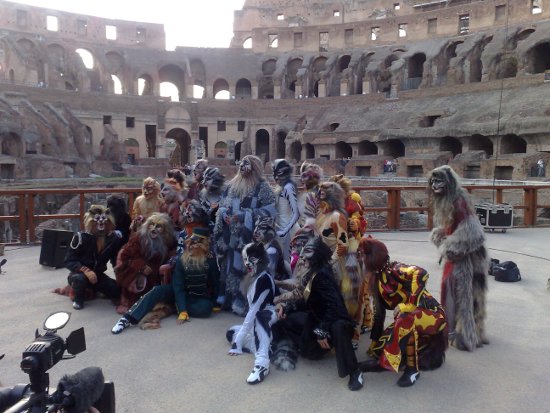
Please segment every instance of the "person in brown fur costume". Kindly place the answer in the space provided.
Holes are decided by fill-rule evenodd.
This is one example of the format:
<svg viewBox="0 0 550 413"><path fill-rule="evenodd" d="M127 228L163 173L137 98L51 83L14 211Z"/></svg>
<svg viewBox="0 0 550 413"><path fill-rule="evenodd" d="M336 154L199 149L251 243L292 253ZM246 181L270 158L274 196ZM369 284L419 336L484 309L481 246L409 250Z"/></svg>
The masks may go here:
<svg viewBox="0 0 550 413"><path fill-rule="evenodd" d="M74 235L64 261L65 267L70 270L68 282L72 289L69 294L73 300L73 308L78 310L83 308L86 290L99 291L114 300L119 298L119 289L115 281L105 274L109 260L116 255L119 248L120 238L114 232L115 227L113 215L102 205L92 205L84 217L84 231L78 232Z"/></svg>
<svg viewBox="0 0 550 413"><path fill-rule="evenodd" d="M135 199L132 210L131 217L133 219L132 228L135 232L143 222L154 212L159 212L163 203L160 193L161 188L159 183L153 177L148 177L143 180L142 187L142 194Z"/></svg>
<svg viewBox="0 0 550 413"><path fill-rule="evenodd" d="M130 239L128 243L119 252L115 269L116 280L121 289L120 304L117 308L118 313L123 314L138 300L141 295L146 293L156 285L160 284L161 279L159 268L172 254L175 247L175 238L171 221L167 214L153 213Z"/></svg>
<svg viewBox="0 0 550 413"><path fill-rule="evenodd" d="M485 236L481 225L475 213L467 192L462 187L456 174L451 167L444 165L431 171L428 182L432 197L435 228L431 234L431 240L437 247L444 262L441 292L441 301L446 311L449 324L449 342L460 350L472 351L476 348L488 343L485 334L484 324L486 316L486 298L488 265L489 261L485 245Z"/></svg>
<svg viewBox="0 0 550 413"><path fill-rule="evenodd" d="M305 186L305 190L300 192L298 196L299 221L298 222L300 226L313 225L319 211L319 203L317 197L317 193L319 188L319 184L323 176L323 169L318 165L313 163L305 162L300 166L300 181Z"/></svg>
<svg viewBox="0 0 550 413"><path fill-rule="evenodd" d="M353 190L351 180L347 177L341 174L332 176L330 179L339 184L346 194L344 207L348 215L348 250L345 259L346 271L352 284L344 287L348 290L346 304L351 315L356 322L356 327L354 331L353 344L357 348L361 331L366 331L372 328L372 316L370 295L369 290L357 258L358 252L359 241L366 231L367 226L367 222L364 216L364 209L361 197L357 192Z"/></svg>

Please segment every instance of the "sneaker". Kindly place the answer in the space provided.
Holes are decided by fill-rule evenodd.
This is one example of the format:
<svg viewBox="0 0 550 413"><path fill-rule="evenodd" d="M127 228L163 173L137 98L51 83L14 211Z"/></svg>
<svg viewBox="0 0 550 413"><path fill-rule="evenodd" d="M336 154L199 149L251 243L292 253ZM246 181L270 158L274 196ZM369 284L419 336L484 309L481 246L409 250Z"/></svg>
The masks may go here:
<svg viewBox="0 0 550 413"><path fill-rule="evenodd" d="M251 385L259 383L264 380L265 376L269 375L269 368L264 367L256 365L255 365L253 370L246 380L248 384L252 384Z"/></svg>
<svg viewBox="0 0 550 413"><path fill-rule="evenodd" d="M84 306L82 302L77 301L73 301L72 305L73 309L78 310L84 309L83 308Z"/></svg>
<svg viewBox="0 0 550 413"><path fill-rule="evenodd" d="M398 380L397 385L401 387L408 387L412 386L416 382L419 377L420 373L419 372L416 368L410 367L406 367L404 372L400 379Z"/></svg>
<svg viewBox="0 0 550 413"><path fill-rule="evenodd" d="M121 317L112 329L113 330L111 330L113 334L118 334L131 325L130 321L124 317Z"/></svg>
<svg viewBox="0 0 550 413"><path fill-rule="evenodd" d="M354 373L350 374L350 376L348 384L348 389L352 391L356 391L361 389L363 386L363 376L362 372L358 369Z"/></svg>

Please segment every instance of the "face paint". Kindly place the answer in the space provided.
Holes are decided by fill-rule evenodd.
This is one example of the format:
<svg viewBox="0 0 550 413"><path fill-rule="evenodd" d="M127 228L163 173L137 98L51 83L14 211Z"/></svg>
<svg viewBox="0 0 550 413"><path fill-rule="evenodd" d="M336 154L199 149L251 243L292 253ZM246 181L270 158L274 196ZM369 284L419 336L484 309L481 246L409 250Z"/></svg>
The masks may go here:
<svg viewBox="0 0 550 413"><path fill-rule="evenodd" d="M431 186L432 190L435 194L439 194L444 193L444 192L446 188L446 184L444 180L435 177L431 179Z"/></svg>
<svg viewBox="0 0 550 413"><path fill-rule="evenodd" d="M96 224L96 227L99 232L101 232L105 230L108 219L106 215L104 214L95 214L93 220Z"/></svg>
<svg viewBox="0 0 550 413"><path fill-rule="evenodd" d="M155 193L155 189L154 185L147 185L143 186L143 194L145 197L145 198L149 200L153 198Z"/></svg>
<svg viewBox="0 0 550 413"><path fill-rule="evenodd" d="M244 251L243 249L243 262L246 268L249 273L255 273L257 266L258 262L258 258L254 257L249 257L245 249Z"/></svg>
<svg viewBox="0 0 550 413"><path fill-rule="evenodd" d="M252 170L252 166L249 160L247 159L243 159L240 164L239 168L242 175L245 176L251 175L250 174Z"/></svg>
<svg viewBox="0 0 550 413"><path fill-rule="evenodd" d="M163 233L164 229L161 223L150 222L148 228L151 238L154 239L161 235Z"/></svg>

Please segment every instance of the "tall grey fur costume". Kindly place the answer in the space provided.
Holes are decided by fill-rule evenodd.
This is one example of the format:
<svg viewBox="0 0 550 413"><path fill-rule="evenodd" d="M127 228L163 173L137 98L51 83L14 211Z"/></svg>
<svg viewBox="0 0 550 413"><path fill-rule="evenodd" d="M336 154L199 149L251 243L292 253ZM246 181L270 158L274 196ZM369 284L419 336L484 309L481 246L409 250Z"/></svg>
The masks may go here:
<svg viewBox="0 0 550 413"><path fill-rule="evenodd" d="M429 179L429 183L434 195L433 201L435 221L438 226L431 232L431 240L437 247L444 261L444 266L441 293L441 300L446 312L449 325L449 340L457 349L472 351L476 348L488 343L485 332L487 278L489 262L483 229L474 211L466 191L462 188L454 171L447 165L432 170Z"/></svg>

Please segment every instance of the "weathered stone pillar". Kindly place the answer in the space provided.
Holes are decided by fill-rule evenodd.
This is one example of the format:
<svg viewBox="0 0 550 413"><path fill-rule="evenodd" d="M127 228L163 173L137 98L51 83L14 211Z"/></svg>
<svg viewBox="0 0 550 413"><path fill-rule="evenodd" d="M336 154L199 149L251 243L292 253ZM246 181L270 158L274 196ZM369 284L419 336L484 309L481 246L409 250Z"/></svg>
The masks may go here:
<svg viewBox="0 0 550 413"><path fill-rule="evenodd" d="M326 97L326 80L322 79L324 80L319 80L318 85L318 97Z"/></svg>
<svg viewBox="0 0 550 413"><path fill-rule="evenodd" d="M371 86L370 79L363 79L362 82L362 86L363 94L370 94L371 92Z"/></svg>
<svg viewBox="0 0 550 413"><path fill-rule="evenodd" d="M347 96L349 93L349 82L347 78L342 78L340 82L340 96Z"/></svg>

